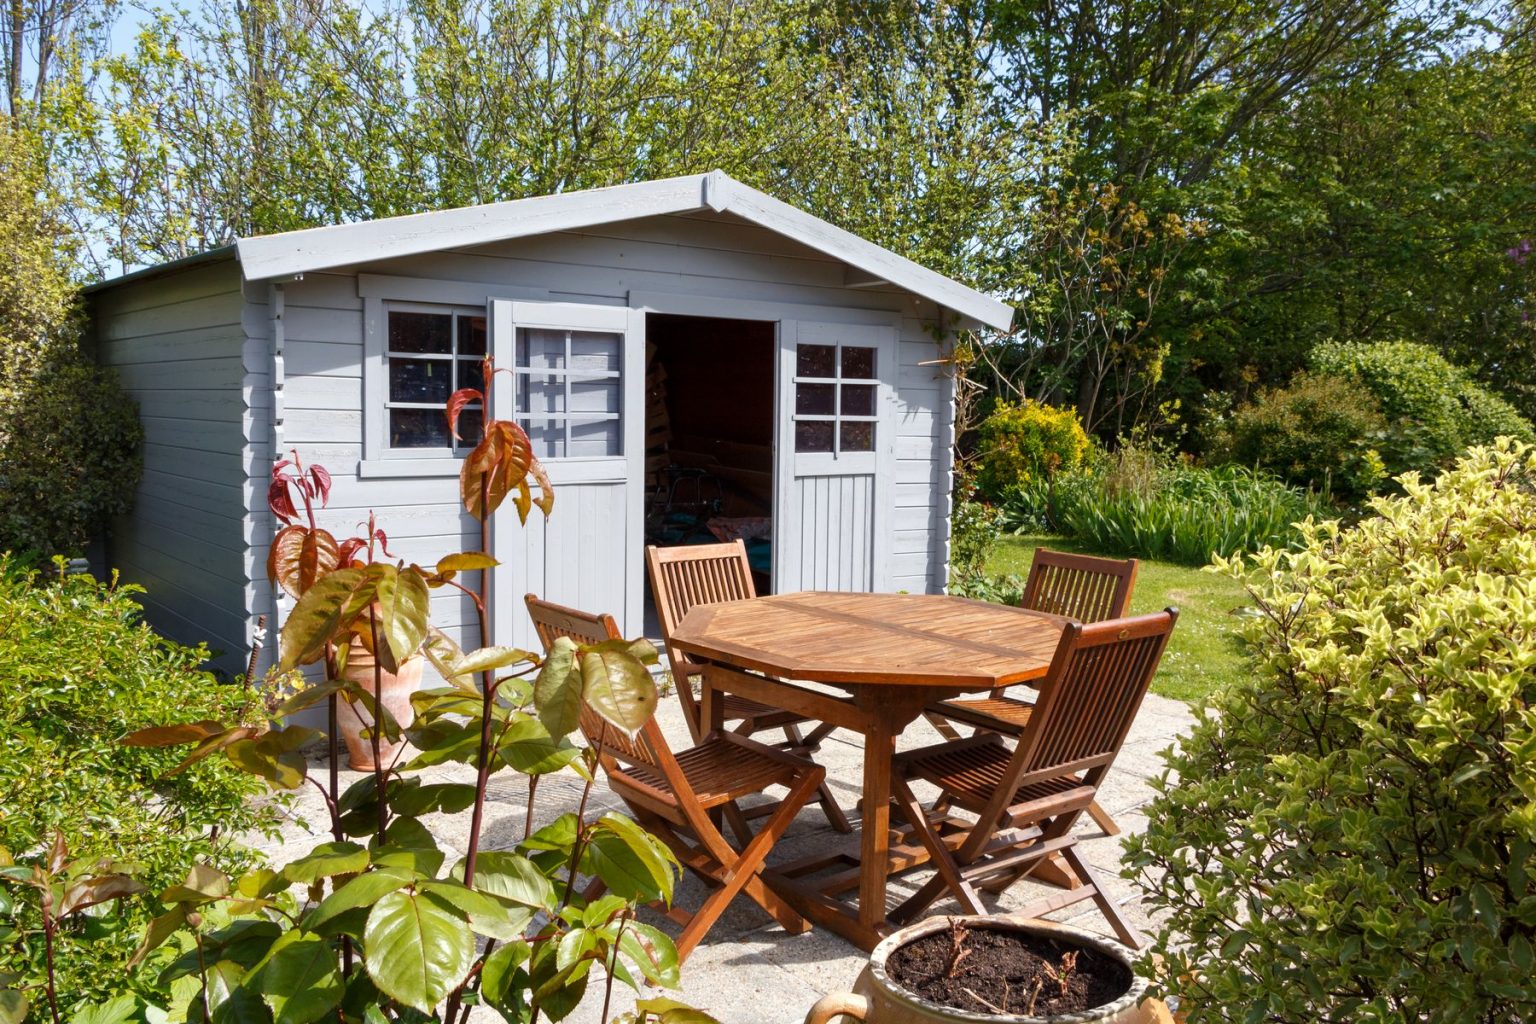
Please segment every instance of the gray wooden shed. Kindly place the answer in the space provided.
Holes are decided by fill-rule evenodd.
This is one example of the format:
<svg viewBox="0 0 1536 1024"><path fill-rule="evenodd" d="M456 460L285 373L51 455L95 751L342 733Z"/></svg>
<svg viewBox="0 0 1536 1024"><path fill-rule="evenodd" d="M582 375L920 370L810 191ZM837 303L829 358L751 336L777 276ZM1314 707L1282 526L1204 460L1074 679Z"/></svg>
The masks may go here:
<svg viewBox="0 0 1536 1024"><path fill-rule="evenodd" d="M645 541L692 542L714 533L753 536L762 581L777 592L804 589L940 592L947 580L953 385L940 359L953 331L1010 324L1011 308L717 172L260 237L105 282L88 289L98 354L138 402L145 429L144 474L133 513L114 526L106 557L128 580L144 584L149 621L173 638L211 643L232 670L242 665L258 614L280 622L283 610L263 571L273 524L263 501L274 455L291 449L331 470L336 485L321 524L348 536L375 510L397 556L422 562L478 546L478 528L456 501L458 461L439 408L450 389L472 382L482 352L513 371L516 387L497 385L494 412L526 426L557 487L556 511L547 524L503 515L493 537L496 642L531 643L520 600L525 591L615 615L628 636L645 628ZM468 601L445 594L434 598L434 622L475 644Z"/></svg>

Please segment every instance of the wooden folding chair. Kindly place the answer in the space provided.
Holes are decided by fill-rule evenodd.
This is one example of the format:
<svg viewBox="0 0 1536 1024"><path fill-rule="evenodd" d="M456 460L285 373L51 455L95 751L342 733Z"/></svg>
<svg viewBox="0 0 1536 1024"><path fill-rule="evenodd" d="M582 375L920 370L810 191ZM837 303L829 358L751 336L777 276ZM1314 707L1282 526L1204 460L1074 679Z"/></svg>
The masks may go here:
<svg viewBox="0 0 1536 1024"><path fill-rule="evenodd" d="M1137 559L1115 560L1036 548L1020 606L1027 609L1066 616L1083 624L1127 616L1139 564ZM925 709L925 717L947 740L961 738L953 723L969 725L980 731L997 732L1017 738L1027 723L1032 710L1032 690L1026 685L999 689L982 698L961 698L938 702ZM1119 835L1120 827L1096 802L1089 809L1089 814L1107 835ZM1017 696L1028 693L1031 700ZM1007 695L1010 688L1016 696Z"/></svg>
<svg viewBox="0 0 1536 1024"><path fill-rule="evenodd" d="M696 742L702 734L700 702L693 692L692 677L702 675L704 670L672 645L671 635L688 611L694 606L752 599L757 597L744 544L740 539L727 543L670 547L646 546L646 556L654 602L660 623L669 664L690 731ZM747 736L771 729L782 729L785 736L784 749L803 755L813 754L834 727L820 724L803 736L799 728L813 720L733 694L723 694L723 718L732 731ZM851 825L825 785L817 796L830 823L840 832L851 832Z"/></svg>
<svg viewBox="0 0 1536 1024"><path fill-rule="evenodd" d="M977 896L978 887L1000 892L1058 853L1083 884L1025 908L1019 914L1035 917L1091 897L1121 940L1136 948L1142 939L1120 913L1078 851L1071 831L1081 813L1087 810L1120 749L1152 679L1178 615L1172 608L1156 614L1067 627L1032 712L1012 749L1001 734L989 731L900 754L894 760L896 804L928 851L937 874L891 916L896 920L911 919L947 889L968 913L986 913ZM949 803L977 816L973 824L924 811L910 785L920 779L940 788Z"/></svg>
<svg viewBox="0 0 1536 1024"><path fill-rule="evenodd" d="M760 875L767 854L824 781L824 769L807 760L730 732L710 734L690 749L674 754L653 718L631 739L584 705L579 719L582 733L598 752L599 761L613 791L624 801L638 822L671 849L680 862L714 890L692 913L676 906L664 912L684 928L676 943L680 963L694 949L735 896L743 892L791 933L803 933L811 925L764 884ZM541 642L548 648L562 635L582 644L621 638L612 616L591 614L546 602L530 594L524 598ZM738 799L777 785L789 790L754 836L748 829ZM733 846L719 830L710 813L719 810L730 818L741 846Z"/></svg>

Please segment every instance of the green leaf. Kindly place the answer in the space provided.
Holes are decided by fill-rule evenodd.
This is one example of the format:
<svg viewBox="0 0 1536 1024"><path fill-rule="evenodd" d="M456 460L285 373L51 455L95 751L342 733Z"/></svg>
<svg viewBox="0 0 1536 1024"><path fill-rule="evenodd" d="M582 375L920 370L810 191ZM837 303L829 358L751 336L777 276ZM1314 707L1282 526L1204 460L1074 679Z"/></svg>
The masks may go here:
<svg viewBox="0 0 1536 1024"><path fill-rule="evenodd" d="M493 568L500 563L494 558L484 552L464 552L446 556L438 561L435 568L438 573L457 572L483 570Z"/></svg>
<svg viewBox="0 0 1536 1024"><path fill-rule="evenodd" d="M229 879L225 874L206 864L194 864L181 884L169 887L160 894L159 899L165 903L177 903L200 905L225 897L229 891Z"/></svg>
<svg viewBox="0 0 1536 1024"><path fill-rule="evenodd" d="M326 681L310 686L292 695L274 710L270 717L275 720L285 719L298 712L320 704L333 695L347 687L349 681L343 678Z"/></svg>
<svg viewBox="0 0 1536 1024"><path fill-rule="evenodd" d="M139 1003L137 997L132 994L122 994L98 1004L83 1006L70 1017L71 1024L123 1024L136 1018L139 1011Z"/></svg>
<svg viewBox="0 0 1536 1024"><path fill-rule="evenodd" d="M583 697L589 707L611 725L632 736L653 716L658 700L658 692L653 678L643 664L627 651L595 649L583 653L580 660L583 680Z"/></svg>
<svg viewBox="0 0 1536 1024"><path fill-rule="evenodd" d="M265 779L276 788L293 789L302 785L307 773L308 763L300 748L323 738L323 734L316 730L298 726L289 727L270 731L256 738L238 741L225 749L225 756L244 771Z"/></svg>
<svg viewBox="0 0 1536 1024"><path fill-rule="evenodd" d="M631 920L626 922L619 940L619 950L636 965L647 980L663 987L676 988L680 982L680 965L676 948L670 937L656 928L638 921Z"/></svg>
<svg viewBox="0 0 1536 1024"><path fill-rule="evenodd" d="M419 876L414 872L391 868L387 870L372 870L358 875L333 891L306 915L302 922L305 929L311 931L319 931L324 924L341 913L364 906L370 907L385 895L405 886Z"/></svg>
<svg viewBox="0 0 1536 1024"><path fill-rule="evenodd" d="M534 684L534 702L538 717L551 737L564 738L577 728L582 704L583 680L579 669L577 645L568 637L559 637L551 646Z"/></svg>
<svg viewBox="0 0 1536 1024"><path fill-rule="evenodd" d="M416 893L397 891L382 897L370 913L364 935L365 965L380 990L400 1002L427 1014L466 978L474 960L475 939L468 925L449 909Z"/></svg>
<svg viewBox="0 0 1536 1024"><path fill-rule="evenodd" d="M473 803L476 793L475 787L467 783L436 783L425 785L390 787L390 806L396 813L413 816L433 812L452 814L464 810Z"/></svg>
<svg viewBox="0 0 1536 1024"><path fill-rule="evenodd" d="M253 978L247 982L260 992L273 1013L274 1024L312 1024L340 1003L345 986L337 965L337 953L325 939L305 932L289 931L274 943L267 959L255 972Z"/></svg>
<svg viewBox="0 0 1536 1024"><path fill-rule="evenodd" d="M375 564L367 567L373 577L377 599L379 627L391 658L379 657L390 671L397 671L400 664L418 652L426 635L430 600L430 591L422 577L413 571L401 571L390 565Z"/></svg>
<svg viewBox="0 0 1536 1024"><path fill-rule="evenodd" d="M342 627L348 625L365 608L372 593L372 582L363 569L343 568L329 573L317 580L298 601L282 627L280 645L280 670L289 671L300 665L311 663L322 656L326 643L335 640Z"/></svg>
<svg viewBox="0 0 1536 1024"><path fill-rule="evenodd" d="M555 890L551 881L526 857L510 851L480 851L472 888L529 907L552 910L555 905ZM452 873L455 878L463 879L465 861L461 859L455 866Z"/></svg>
<svg viewBox="0 0 1536 1024"><path fill-rule="evenodd" d="M581 960L564 967L558 966L555 944L547 942L540 945L533 958L530 970L530 980L533 988L532 1001L551 1021L558 1021L569 1015L580 1002L585 992L592 960Z"/></svg>
<svg viewBox="0 0 1536 1024"><path fill-rule="evenodd" d="M185 925L186 906L178 905L165 913L151 919L146 926L144 935L134 953L128 962L129 967L137 966L148 954L161 945L173 934Z"/></svg>
<svg viewBox="0 0 1536 1024"><path fill-rule="evenodd" d="M500 940L510 940L521 938L534 913L532 908L511 904L453 881L434 881L424 883L417 888L420 892L451 906L466 916L470 927L479 934Z"/></svg>
<svg viewBox="0 0 1536 1024"><path fill-rule="evenodd" d="M484 962L480 975L480 991L485 1000L512 1020L522 1020L522 990L526 983L526 976L516 969L528 960L531 954L531 946L525 941L513 941L498 946Z"/></svg>
<svg viewBox="0 0 1536 1024"><path fill-rule="evenodd" d="M553 739L542 723L532 718L515 722L504 730L497 753L506 763L519 772L532 775L545 774L563 769L579 759L583 749L563 739Z"/></svg>
<svg viewBox="0 0 1536 1024"><path fill-rule="evenodd" d="M294 882L310 883L326 877L360 872L369 865L369 850L355 843L333 841L317 845L305 856L284 866L282 870L283 876Z"/></svg>
<svg viewBox="0 0 1536 1024"><path fill-rule="evenodd" d="M0 1024L22 1024L26 1017L29 1006L29 1002L24 994L18 991L10 989L2 989L0 993Z"/></svg>
<svg viewBox="0 0 1536 1024"><path fill-rule="evenodd" d="M219 960L207 968L205 994L215 1024L271 1024L271 1013L258 994L242 985L247 971L241 965L227 960Z"/></svg>
<svg viewBox="0 0 1536 1024"><path fill-rule="evenodd" d="M139 730L122 737L119 742L127 746L148 747L159 747L179 745L191 742L201 742L225 732L227 728L224 724L214 720L202 720L197 722L153 727Z"/></svg>
<svg viewBox="0 0 1536 1024"><path fill-rule="evenodd" d="M669 899L675 882L675 860L659 843L628 819L609 813L596 823L583 850L582 871L599 877L616 895L645 902L660 899Z"/></svg>
<svg viewBox="0 0 1536 1024"><path fill-rule="evenodd" d="M453 666L453 675L462 676L522 664L533 664L536 658L524 650L507 646L487 646L465 654L462 659Z"/></svg>
<svg viewBox="0 0 1536 1024"><path fill-rule="evenodd" d="M437 627L429 625L423 645L423 652L433 667L445 681L455 688L472 695L478 695L478 691L472 686L455 677L455 667L464 656L459 644Z"/></svg>

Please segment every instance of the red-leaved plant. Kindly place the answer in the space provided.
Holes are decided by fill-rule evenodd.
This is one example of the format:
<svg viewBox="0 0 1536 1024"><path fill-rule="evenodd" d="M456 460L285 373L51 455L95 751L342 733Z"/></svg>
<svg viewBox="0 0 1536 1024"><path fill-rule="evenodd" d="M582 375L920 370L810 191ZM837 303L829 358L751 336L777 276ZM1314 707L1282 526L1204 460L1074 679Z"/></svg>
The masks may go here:
<svg viewBox="0 0 1536 1024"><path fill-rule="evenodd" d="M279 671L314 665L322 678L279 708L279 720L324 702L329 719L330 772L325 784L309 776L303 751L322 734L288 723L266 731L207 721L150 728L127 738L136 745L195 744L185 763L219 753L280 789L314 784L324 797L333 838L284 866L230 879L200 865L186 883L159 894L162 912L148 928L138 955L144 957L182 928L191 930L194 951L171 962L165 977L198 976L203 1020L293 1024L435 1020L463 1024L473 1003L489 1006L513 1022L563 1018L583 997L593 965L604 968L604 1019L614 980L676 986L679 963L670 938L635 918L639 903L669 900L680 868L667 847L623 816L584 817L597 757L568 739L583 701L613 728L632 736L654 712L658 694L647 667L657 656L647 641L610 641L551 658L505 645L466 651L427 620L432 589L454 587L472 600L484 639L490 570L498 563L483 551L450 553L428 568L394 559L371 515L364 535L339 540L316 522L332 491L329 473L294 454L275 465L267 501L279 525L267 562L272 582L297 601L281 629ZM549 516L555 493L521 426L488 417L459 474L462 505L480 523L482 548L488 546L491 517L509 497L523 523L534 508ZM414 695L415 721L403 731L416 752L407 763L384 764L342 790L335 737L338 700L359 701L374 715L373 740L403 732L376 696L381 676L420 652L430 660L445 684ZM530 776L523 840L510 850L481 849L488 780L498 770ZM580 809L534 832L534 785L540 775L568 768L586 779ZM450 865L420 817L467 810L470 818L464 856ZM687 1024L709 1018L669 999L638 1000L632 1019ZM460 413L474 403L489 411L494 366L485 361L486 390L461 389L447 403L448 428L457 438ZM345 678L346 653L354 640L375 653L373 688ZM420 770L453 761L475 766L475 783L423 781ZM459 576L479 572L478 587L466 587Z"/></svg>

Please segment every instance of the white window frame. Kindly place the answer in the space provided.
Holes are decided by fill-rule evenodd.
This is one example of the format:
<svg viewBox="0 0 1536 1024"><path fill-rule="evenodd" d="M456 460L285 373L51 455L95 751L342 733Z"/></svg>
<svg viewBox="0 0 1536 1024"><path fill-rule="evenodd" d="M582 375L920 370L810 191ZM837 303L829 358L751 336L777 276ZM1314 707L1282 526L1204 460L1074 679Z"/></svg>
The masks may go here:
<svg viewBox="0 0 1536 1024"><path fill-rule="evenodd" d="M449 444L444 450L434 447L394 447L389 444L390 428L390 411L396 409L436 409L446 415L446 402L439 404L423 402L397 401L390 397L390 361L395 358L449 363L451 375L450 396L462 386L457 377L460 362L468 359L483 360L489 352L491 337L489 311L485 306L477 307L460 304L383 300L383 371L382 406L383 446L379 456L386 459L446 459L458 463L475 445L478 439L467 437L456 442L450 435ZM389 316L395 312L449 315L452 350L448 353L426 353L398 352L389 348ZM487 353L462 357L458 351L458 329L459 317L478 317L484 319ZM480 408L480 402L465 408Z"/></svg>
<svg viewBox="0 0 1536 1024"><path fill-rule="evenodd" d="M624 449L623 422L625 408L623 363L626 343L625 328L608 328L542 327L514 321L511 370L514 397L512 419L532 435L532 423L563 424L563 446L566 453L571 451L573 419L582 423L613 422L619 425L614 435L620 451L603 455L579 456L551 456L535 451L541 461L555 462L585 458L622 458ZM538 368L518 364L516 331L543 331L562 334L564 339L563 365L560 369ZM618 339L617 358L620 369L603 371L573 369L572 334L579 333L614 335ZM531 379L536 377L558 378L563 382L564 412L522 412L515 409L519 386L531 388ZM613 413L573 412L572 382L609 380L615 382L619 406Z"/></svg>
<svg viewBox="0 0 1536 1024"><path fill-rule="evenodd" d="M881 364L885 357L879 346L838 341L797 341L794 348L795 364L798 369L798 350L801 345L834 348L835 377L802 376L797 374L791 378L791 409L797 409L799 384L826 384L832 386L834 400L832 414L793 412L790 438L797 456L825 456L835 460L852 456L871 455L879 450L882 432L879 413L881 398ZM798 424L802 422L824 422L832 424L832 447L830 451L799 450L797 444ZM842 409L842 388L844 384L873 387L875 415L843 414ZM877 374L875 378L842 377L842 356L844 348L870 349ZM869 422L872 426L872 443L869 449L852 449L844 453L841 444L841 425L845 422Z"/></svg>

